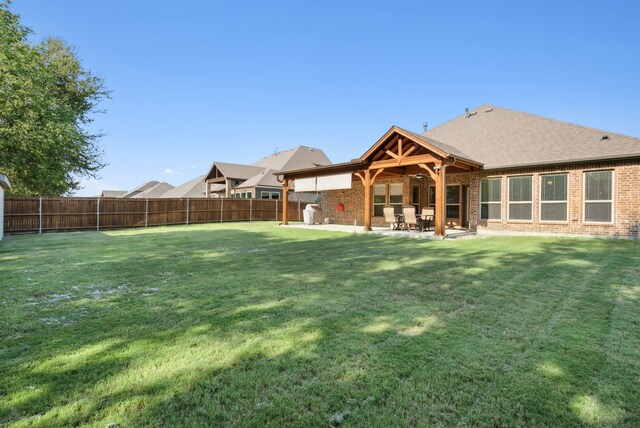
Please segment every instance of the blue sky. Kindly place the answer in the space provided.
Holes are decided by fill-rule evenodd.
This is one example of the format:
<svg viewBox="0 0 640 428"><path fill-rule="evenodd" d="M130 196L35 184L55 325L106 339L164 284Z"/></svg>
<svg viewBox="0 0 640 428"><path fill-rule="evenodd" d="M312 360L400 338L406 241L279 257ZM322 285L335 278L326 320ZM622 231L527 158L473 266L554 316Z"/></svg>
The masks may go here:
<svg viewBox="0 0 640 428"><path fill-rule="evenodd" d="M97 195L101 189L129 189L148 180L164 180L176 185L207 172L213 161L249 163L278 150L304 145L322 148L334 163L358 157L393 124L418 132L426 120L431 128L483 102L640 137L640 3L632 1L414 1L380 2L308 1L159 1L14 0L11 7L34 32L34 41L49 35L60 36L75 47L85 67L102 76L113 97L102 104L107 113L96 116L95 126L107 133L100 143L108 163L99 181L88 181L80 195Z"/></svg>

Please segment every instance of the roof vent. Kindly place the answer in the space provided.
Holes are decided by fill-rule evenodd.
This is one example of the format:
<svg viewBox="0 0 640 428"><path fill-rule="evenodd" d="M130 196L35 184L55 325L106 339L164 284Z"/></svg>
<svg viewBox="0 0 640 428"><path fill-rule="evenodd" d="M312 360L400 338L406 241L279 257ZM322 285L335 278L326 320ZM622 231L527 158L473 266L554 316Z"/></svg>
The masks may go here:
<svg viewBox="0 0 640 428"><path fill-rule="evenodd" d="M493 108L488 108L490 109L486 109L485 112L486 113L492 112L493 110Z"/></svg>
<svg viewBox="0 0 640 428"><path fill-rule="evenodd" d="M428 128L428 122L424 121L426 122L423 122L423 126L424 132L426 132Z"/></svg>
<svg viewBox="0 0 640 428"><path fill-rule="evenodd" d="M608 140L609 138L609 136L607 135L603 135L601 138L601 140Z"/></svg>
<svg viewBox="0 0 640 428"><path fill-rule="evenodd" d="M469 107L465 108L465 114L468 119L469 115L469 108L467 108Z"/></svg>

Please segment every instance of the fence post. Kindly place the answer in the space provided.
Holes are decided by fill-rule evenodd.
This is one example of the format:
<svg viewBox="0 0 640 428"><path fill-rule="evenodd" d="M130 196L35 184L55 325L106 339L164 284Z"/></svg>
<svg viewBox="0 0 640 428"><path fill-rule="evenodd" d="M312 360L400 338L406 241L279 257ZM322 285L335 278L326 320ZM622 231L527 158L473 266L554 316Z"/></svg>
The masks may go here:
<svg viewBox="0 0 640 428"><path fill-rule="evenodd" d="M250 205L249 220L251 223L252 219L252 199L250 199Z"/></svg>
<svg viewBox="0 0 640 428"><path fill-rule="evenodd" d="M275 199L275 220L278 221L278 199Z"/></svg>
<svg viewBox="0 0 640 428"><path fill-rule="evenodd" d="M42 198L40 195L39 200L39 234L42 234Z"/></svg>
<svg viewBox="0 0 640 428"><path fill-rule="evenodd" d="M186 224L189 225L189 198L187 198L186 201Z"/></svg>
<svg viewBox="0 0 640 428"><path fill-rule="evenodd" d="M301 221L300 217L301 211L301 203L302 202L298 201L298 221Z"/></svg>
<svg viewBox="0 0 640 428"><path fill-rule="evenodd" d="M145 227L148 227L148 198L146 198L145 201Z"/></svg>
<svg viewBox="0 0 640 428"><path fill-rule="evenodd" d="M221 198L221 207L220 212L221 210L220 217L220 221L222 224L223 220L224 203L225 198Z"/></svg>
<svg viewBox="0 0 640 428"><path fill-rule="evenodd" d="M100 199L98 196L97 201L97 231L101 230L100 229Z"/></svg>

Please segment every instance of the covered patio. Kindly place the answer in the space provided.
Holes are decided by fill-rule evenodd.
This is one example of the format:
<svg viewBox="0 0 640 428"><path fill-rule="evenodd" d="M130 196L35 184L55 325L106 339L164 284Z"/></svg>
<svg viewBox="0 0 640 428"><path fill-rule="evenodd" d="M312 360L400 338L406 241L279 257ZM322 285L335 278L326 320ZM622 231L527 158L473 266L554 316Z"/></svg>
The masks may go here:
<svg viewBox="0 0 640 428"><path fill-rule="evenodd" d="M354 233L367 233L386 236L419 239L434 240L466 238L476 236L476 232L472 232L464 229L445 228L445 236L437 236L434 231L426 231L420 232L405 230L391 230L387 227L377 226L372 226L371 231L366 231L364 226L353 225L333 224L308 225L303 223L291 223L286 227L307 230L318 230L335 232Z"/></svg>
<svg viewBox="0 0 640 428"><path fill-rule="evenodd" d="M382 232L382 230L374 230L372 225L373 203L373 187L378 180L408 177L428 178L435 188L434 232L422 232L427 236L442 238L453 231L446 228L446 174L481 170L482 164L469 158L455 148L415 133L393 126L368 150L360 158L340 164L280 172L277 175L283 186L284 207L287 206L288 192L293 182L296 190L302 188L311 189L310 185L315 185L316 190L351 189L359 184L352 185L352 180L363 185L362 209L362 227L364 232ZM288 213L285 207L283 211L282 224L288 224ZM402 206L410 205L414 202L403 196Z"/></svg>

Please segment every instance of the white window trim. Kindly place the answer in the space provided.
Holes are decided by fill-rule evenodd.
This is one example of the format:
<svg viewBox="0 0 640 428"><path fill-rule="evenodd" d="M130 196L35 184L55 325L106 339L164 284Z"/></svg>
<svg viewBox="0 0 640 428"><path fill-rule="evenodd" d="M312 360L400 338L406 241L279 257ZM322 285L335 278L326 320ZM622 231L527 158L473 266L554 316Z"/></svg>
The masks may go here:
<svg viewBox="0 0 640 428"><path fill-rule="evenodd" d="M583 182L582 197L582 223L588 225L613 225L615 221L615 170L607 169L602 170L595 170L583 171L582 178ZM589 202L611 202L611 222L589 221L586 220L586 204L588 203L586 199L586 174L593 172L611 172L611 200L594 200Z"/></svg>
<svg viewBox="0 0 640 428"><path fill-rule="evenodd" d="M570 209L569 211L570 191L570 174L567 172L560 172L556 173L552 173L540 174L539 187L539 199L538 220L540 223L561 224L568 224L570 219L569 220ZM566 203L566 221L558 220L543 220L541 215L542 211L542 205L548 203L560 203L564 201L542 201L542 197L543 181L544 177L552 176L555 175L564 175L567 177L566 184L566 199L564 202Z"/></svg>
<svg viewBox="0 0 640 428"><path fill-rule="evenodd" d="M527 174L521 175L511 175L506 177L507 179L507 222L525 223L529 223L533 222L533 188L534 184L533 175ZM531 177L531 200L527 201L510 201L510 178L519 178L521 177ZM530 219L510 219L510 204L530 204L531 206Z"/></svg>
<svg viewBox="0 0 640 428"><path fill-rule="evenodd" d="M260 194L260 199L275 199L279 200L280 198L279 192L275 191L261 191ZM274 194L279 195L277 196L279 197L275 198L270 197ZM267 198L263 198L264 194L268 194L269 197Z"/></svg>
<svg viewBox="0 0 640 428"><path fill-rule="evenodd" d="M502 207L503 181L504 181L502 176L490 176L479 179L479 185L479 198L478 217L479 221L496 222L502 222ZM481 180L488 180L491 179L500 179L500 202L482 202L481 195ZM482 203L489 204L498 204L500 207L500 219L485 219L481 218L482 208Z"/></svg>

